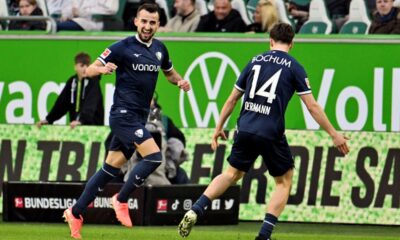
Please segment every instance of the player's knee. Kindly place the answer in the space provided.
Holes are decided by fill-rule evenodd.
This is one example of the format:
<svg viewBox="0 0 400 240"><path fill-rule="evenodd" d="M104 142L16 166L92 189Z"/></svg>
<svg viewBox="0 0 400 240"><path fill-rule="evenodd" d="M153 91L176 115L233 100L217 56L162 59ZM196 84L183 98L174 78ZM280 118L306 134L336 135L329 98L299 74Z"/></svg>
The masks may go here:
<svg viewBox="0 0 400 240"><path fill-rule="evenodd" d="M283 181L280 185L280 187L290 191L291 185L292 185L292 181Z"/></svg>
<svg viewBox="0 0 400 240"><path fill-rule="evenodd" d="M225 174L228 178L231 183L231 184L235 184L238 181L243 177L243 173L239 171L228 171L226 172L225 173Z"/></svg>
<svg viewBox="0 0 400 240"><path fill-rule="evenodd" d="M156 168L160 165L161 165L162 160L162 156L161 152L155 152L157 153L153 153L148 155L142 158L145 160L145 161L151 164Z"/></svg>
<svg viewBox="0 0 400 240"><path fill-rule="evenodd" d="M121 162L116 161L113 159L107 159L106 162L107 164L113 167L118 168L122 168L120 167L124 164L119 163Z"/></svg>
<svg viewBox="0 0 400 240"><path fill-rule="evenodd" d="M122 165L125 164L126 160L123 154L121 152L121 155L115 154L109 154L107 157L105 162L111 166L117 168L121 168Z"/></svg>
<svg viewBox="0 0 400 240"><path fill-rule="evenodd" d="M292 183L293 173L293 168L289 170L288 170L284 176L284 181L286 185L290 185L288 186L290 187Z"/></svg>
<svg viewBox="0 0 400 240"><path fill-rule="evenodd" d="M291 169L287 171L283 176L276 178L275 179L277 187L288 189L290 189L292 184L293 170Z"/></svg>

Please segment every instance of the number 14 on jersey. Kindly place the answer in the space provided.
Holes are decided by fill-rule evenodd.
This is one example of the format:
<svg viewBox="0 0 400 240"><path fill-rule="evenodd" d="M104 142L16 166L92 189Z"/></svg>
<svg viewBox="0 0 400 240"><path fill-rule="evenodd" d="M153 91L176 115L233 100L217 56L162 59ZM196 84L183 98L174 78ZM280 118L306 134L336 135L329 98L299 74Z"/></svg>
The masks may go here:
<svg viewBox="0 0 400 240"><path fill-rule="evenodd" d="M267 102L271 104L276 97L276 93L275 95L277 85L281 75L282 69L279 70L274 74L256 91L256 87L258 82L259 77L261 68L261 65L254 65L252 69L254 72L252 83L249 96L251 100L256 95L268 98L267 99ZM267 88L270 87L269 91L268 92Z"/></svg>

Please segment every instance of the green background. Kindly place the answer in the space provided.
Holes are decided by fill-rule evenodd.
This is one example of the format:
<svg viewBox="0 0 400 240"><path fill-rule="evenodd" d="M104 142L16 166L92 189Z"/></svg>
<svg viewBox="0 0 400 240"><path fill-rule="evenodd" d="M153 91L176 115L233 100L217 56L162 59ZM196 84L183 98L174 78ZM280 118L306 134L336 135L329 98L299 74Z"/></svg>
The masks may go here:
<svg viewBox="0 0 400 240"><path fill-rule="evenodd" d="M335 73L325 109L334 126L338 127L336 116L336 104L338 96L343 89L349 86L355 86L359 88L365 93L368 103L368 119L362 130L367 131L373 131L373 102L374 68L384 68L384 83L382 119L387 126L387 131L391 130L392 73L394 68L400 67L397 53L400 53L400 45L396 42L380 39L358 38L354 39L340 38L298 38L291 53L306 68L315 98L318 96L324 69L334 69ZM8 103L14 99L21 98L21 94L10 94L8 90L8 84L17 81L26 81L32 89L32 116L35 121L39 120L37 109L37 102L39 91L42 85L48 81L65 82L73 73L73 58L77 52L86 51L95 59L108 46L126 35L103 37L90 36L60 35L54 37L40 36L36 38L30 38L18 36L9 36L5 37L0 35L1 56L0 61L0 83L4 83L3 91L0 101L0 123L6 123L5 113ZM161 35L160 38L164 41L168 48L176 70L183 76L192 62L201 55L207 52L219 52L224 54L234 61L239 70L243 69L247 62L255 55L269 49L269 44L265 36L255 35L254 37L233 39L230 34L221 38L201 34L186 38ZM178 126L182 126L179 105L179 91L160 74L157 89L159 96L159 101L165 113L172 118ZM286 117L287 128L294 129L305 129L306 127L303 114L298 97L294 97L289 105ZM192 83L200 109L203 116L208 102L203 80L197 68L191 77ZM232 71L227 71L224 77L222 85L215 101L219 110L230 93L236 78ZM355 100L350 99L346 105L346 116L349 121L354 121L358 113L358 107ZM211 82L215 82L215 77L220 65L220 60L211 59L206 62L210 74ZM186 96L184 112L188 118L189 127L196 127ZM101 81L103 89L105 84L113 84L116 76L104 76ZM48 111L55 101L56 95L52 94L47 103ZM231 118L228 127L235 127L235 117ZM207 127L214 127L216 123L212 119ZM16 114L22 114L19 109ZM237 107L235 114L239 111Z"/></svg>
<svg viewBox="0 0 400 240"><path fill-rule="evenodd" d="M349 144L351 151L346 157L336 159L334 169L343 173L340 181L333 181L331 195L340 196L339 207L321 206L321 201L328 148L332 146L332 142L325 132L319 131L289 130L286 134L290 146L301 146L307 149L309 153L309 164L307 170L307 179L303 201L297 205L288 205L279 219L283 221L310 222L358 223L367 224L385 224L398 225L400 221L400 208L392 208L392 198L389 194L385 196L383 208L374 207L377 193L389 148L400 148L400 137L398 133L348 132L344 133L351 138ZM86 180L87 165L92 142L101 142L107 135L110 130L106 127L79 127L73 130L68 127L60 126L44 126L40 130L31 125L10 125L0 124L0 145L4 139L12 140L12 155L15 160L17 140L26 140L27 144L22 169L21 180L29 180L38 181L43 152L37 149L37 142L45 140L60 141L75 141L85 144L85 155L83 165L79 170L81 174L81 181ZM356 160L360 149L367 146L375 149L378 153L378 164L375 168L369 166L371 160L366 159L366 169L373 180L375 188L371 205L365 208L359 208L354 206L351 200L351 187L361 187L361 193L365 193L365 187L356 173ZM186 137L189 160L182 165L189 175L192 171L193 156L196 144L209 144L213 129L190 129L182 129ZM251 185L249 203L240 205L240 220L263 220L265 206L256 202L257 181L253 181ZM312 165L314 157L314 150L316 146L322 147L323 151L316 206L307 205L308 196L311 180ZM60 156L59 151L55 151L52 156L50 168L49 180L61 180L56 178ZM212 153L203 155L201 167L210 167L212 172L215 157ZM399 155L391 167L388 184L398 186L393 182L399 177L395 177L399 161ZM265 172L268 177L266 199L267 203L274 186L272 178ZM297 186L300 160L295 158L295 170L293 186ZM232 139L230 135L230 141L220 143L226 145L225 157L229 155ZM206 184L211 181L211 176L200 178L199 183ZM102 147L97 164L100 168L104 154ZM262 159L258 159L255 164L257 169L260 165ZM75 162L74 155L70 156L70 163ZM228 163L224 161L224 168ZM4 182L9 178L5 177Z"/></svg>

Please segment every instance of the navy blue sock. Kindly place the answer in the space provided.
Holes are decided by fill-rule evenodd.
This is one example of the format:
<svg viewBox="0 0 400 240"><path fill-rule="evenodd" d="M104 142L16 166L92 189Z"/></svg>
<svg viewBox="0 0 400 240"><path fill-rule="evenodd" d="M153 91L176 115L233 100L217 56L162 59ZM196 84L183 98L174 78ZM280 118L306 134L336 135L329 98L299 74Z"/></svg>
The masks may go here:
<svg viewBox="0 0 400 240"><path fill-rule="evenodd" d="M138 163L130 173L128 179L123 186L120 191L117 198L118 202L127 203L129 196L133 191L141 186L149 175L154 172L161 163L162 157L160 152L154 153L147 156Z"/></svg>
<svg viewBox="0 0 400 240"><path fill-rule="evenodd" d="M262 226L259 233L258 237L266 240L270 238L273 230L278 220L274 215L267 213L265 216L265 218Z"/></svg>
<svg viewBox="0 0 400 240"><path fill-rule="evenodd" d="M207 208L207 207L211 205L211 201L206 195L202 194L198 200L195 203L192 207L192 209L199 217L203 216L205 211Z"/></svg>
<svg viewBox="0 0 400 240"><path fill-rule="evenodd" d="M80 197L72 208L72 214L77 218L85 211L87 207L96 197L98 192L102 190L106 184L116 176L117 176L120 170L121 169L113 167L105 162L102 168L95 173L88 181L83 192Z"/></svg>

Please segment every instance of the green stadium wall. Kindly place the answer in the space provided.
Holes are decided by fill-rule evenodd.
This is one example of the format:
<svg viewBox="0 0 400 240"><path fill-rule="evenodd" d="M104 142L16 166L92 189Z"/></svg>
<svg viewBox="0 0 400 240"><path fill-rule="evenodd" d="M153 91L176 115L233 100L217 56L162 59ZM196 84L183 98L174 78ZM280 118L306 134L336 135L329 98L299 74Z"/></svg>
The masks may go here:
<svg viewBox="0 0 400 240"><path fill-rule="evenodd" d="M369 224L379 224L400 225L400 137L399 133L375 132L345 132L351 139L349 143L351 151L345 158L332 146L331 138L323 131L288 130L286 134L295 160L295 169L294 180L288 204L279 220L283 221ZM67 126L45 126L40 129L33 125L20 125L0 124L0 183L6 181L84 181L100 167L104 158L104 148L103 141L109 132L108 127L90 127L80 126L72 130ZM215 153L211 152L210 141L213 129L199 128L183 128L186 137L189 160L182 165L194 184L207 184L227 166L226 158L229 154L232 143L233 131L229 131L229 140L222 143ZM244 220L262 220L264 216L265 204L270 198L274 185L273 181L259 158L254 166L239 184L241 188L241 202L239 219Z"/></svg>
<svg viewBox="0 0 400 240"><path fill-rule="evenodd" d="M342 130L383 131L400 131L400 64L397 57L400 52L400 38L364 37L308 37L300 36L296 41L291 54L303 64L308 74L314 96L324 108L335 127ZM230 93L239 73L251 59L255 55L268 49L269 45L266 37L261 35L219 35L193 34L186 37L179 35L159 35L167 46L175 69L192 82L193 90L187 94L181 93L160 74L157 89L159 100L165 113L180 127L214 127L224 102ZM88 52L94 60L107 46L128 35L115 34L107 36L94 34L62 34L53 36L33 35L0 35L1 56L0 63L0 123L22 123L31 124L46 116L66 80L73 74L73 56L80 51ZM320 129L301 105L298 97L294 97L287 110L286 125L288 129ZM103 76L101 82L107 110L111 105L115 76ZM226 126L230 129L234 127L239 106ZM62 119L60 123L65 123L67 119Z"/></svg>
<svg viewBox="0 0 400 240"><path fill-rule="evenodd" d="M399 154L400 138L400 64L397 57L400 52L400 38L391 36L315 36L311 37L299 36L291 53L306 69L315 97L325 110L335 127L344 131L352 138L350 142L351 153L343 158L332 148L330 140L312 120L301 104L298 97L294 97L288 107L286 118L287 135L296 161L296 171L293 187L287 208L280 219L284 221L315 222L325 222L398 225L400 221L400 158ZM109 45L129 34L98 34L18 35L0 34L0 153L0 181L15 180L40 181L84 181L100 166L104 155L103 141L110 130L106 127L83 127L73 130L63 126L47 126L39 130L31 124L45 117L69 76L73 75L73 57L80 51L88 52L94 60ZM158 35L167 45L176 70L192 82L193 91L184 95L161 75L156 89L165 114L171 117L184 132L188 139L188 150L191 157L184 165L194 183L206 184L225 167L231 141L221 146L215 154L209 149L209 139L224 102L230 93L239 72L253 56L268 49L267 37L260 35L242 35L228 34L220 35L198 34L184 35L174 34ZM259 159L254 167L242 182L240 220L262 220L264 212L263 203L268 200L274 184ZM111 106L115 76L103 76L101 81L106 109ZM239 110L237 106L226 128L232 133ZM65 124L67 120L63 119L58 123Z"/></svg>

